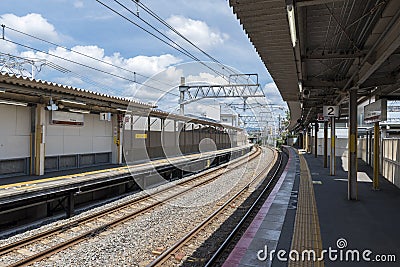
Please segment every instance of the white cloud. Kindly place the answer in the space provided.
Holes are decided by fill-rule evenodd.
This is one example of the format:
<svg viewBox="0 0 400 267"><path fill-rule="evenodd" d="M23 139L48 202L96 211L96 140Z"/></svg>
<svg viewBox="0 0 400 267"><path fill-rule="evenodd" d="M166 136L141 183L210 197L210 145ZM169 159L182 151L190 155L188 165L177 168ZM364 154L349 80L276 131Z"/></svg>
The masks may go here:
<svg viewBox="0 0 400 267"><path fill-rule="evenodd" d="M195 20L181 16L174 15L167 19L167 22L172 26L179 32L188 39L201 48L207 50L213 47L223 44L229 37L226 33L220 33L216 30L212 29L203 21ZM168 35L181 44L183 43L183 40L174 33L172 31L168 31Z"/></svg>
<svg viewBox="0 0 400 267"><path fill-rule="evenodd" d="M227 84L227 82L223 77L214 75L210 73L202 72L197 75L189 75L186 79L187 82L190 83L195 83L197 84L203 82L203 83L212 84L223 85Z"/></svg>
<svg viewBox="0 0 400 267"><path fill-rule="evenodd" d="M56 57L39 52L26 51L21 53L21 56L32 58L42 58L65 68L66 76L61 77L59 73L55 73L57 81L69 85L82 86L83 88L119 96L134 96L138 86L133 83L134 78L139 82L144 82L145 79L138 74L136 78L133 72L150 77L156 73L166 71L166 75L173 76L178 80L168 67L179 62L180 59L169 54L157 56L138 56L130 58L125 58L119 53L115 53L111 55L106 55L104 49L94 45L90 46L74 46L72 50L99 60L95 60L67 50L61 47L49 50L49 53L56 56ZM144 87L145 91L135 97L140 98L144 101L151 99L155 100L160 94L157 90ZM83 65L90 66L92 69L73 63L77 62ZM107 74L108 73L126 78L127 79L123 79ZM159 88L160 84L154 82L154 87ZM87 81L91 84L83 84L82 81ZM121 67L116 69L113 65ZM69 61L62 60L67 58Z"/></svg>
<svg viewBox="0 0 400 267"><path fill-rule="evenodd" d="M282 105L286 105L281 96L275 83L273 82L269 83L264 86L264 92L269 103L271 104Z"/></svg>
<svg viewBox="0 0 400 267"><path fill-rule="evenodd" d="M83 8L84 7L84 3L81 1L75 1L74 3L74 7L77 8Z"/></svg>
<svg viewBox="0 0 400 267"><path fill-rule="evenodd" d="M20 31L31 34L31 35L51 41L59 41L60 38L53 25L48 22L47 19L43 18L41 14L31 13L20 17L13 14L4 14L0 16L0 22L8 27L13 28ZM13 32L6 29L6 32L11 35L13 35Z"/></svg>
<svg viewBox="0 0 400 267"><path fill-rule="evenodd" d="M4 40L0 40L0 52L4 53L13 54L17 53L17 45L14 44L6 41ZM6 38L8 39L7 36Z"/></svg>

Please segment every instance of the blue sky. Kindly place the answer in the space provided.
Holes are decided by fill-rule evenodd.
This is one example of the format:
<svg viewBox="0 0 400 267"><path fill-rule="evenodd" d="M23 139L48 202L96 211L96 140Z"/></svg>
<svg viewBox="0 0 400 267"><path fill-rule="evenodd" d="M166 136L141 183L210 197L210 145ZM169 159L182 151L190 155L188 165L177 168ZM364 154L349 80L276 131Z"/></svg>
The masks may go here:
<svg viewBox="0 0 400 267"><path fill-rule="evenodd" d="M171 97L159 96L162 90L175 90L164 86L179 84L179 76L184 75L191 81L205 81L213 83L224 83L223 79L199 64L187 63L193 60L151 36L106 8L94 0L2 0L0 18L1 23L6 25L5 35L6 39L82 63L114 74L133 79L133 74L78 55L60 47L56 47L14 32L9 27L58 44L146 76L156 75L153 81L147 81L154 87L160 87L160 91L145 87L79 66L63 60L4 41L0 39L0 52L32 58L43 58L72 72L64 74L46 66L37 74L36 78L52 81L111 94L138 98L143 101L176 101ZM174 27L185 36L219 61L241 73L258 73L260 82L268 98L272 103L281 104L281 99L271 78L226 0L185 1L143 0L141 2ZM181 45L201 60L210 61L207 57L180 39L169 30L153 19L139 7L139 16ZM147 28L139 19L125 10L113 0L100 0L106 4L114 8L135 22ZM119 0L136 14L137 7L133 0ZM210 65L222 72L227 71L217 64ZM135 79L141 82L146 80L138 75ZM201 108L206 111L206 106L214 101L209 102ZM155 78L164 84L154 82ZM193 109L193 113L200 110Z"/></svg>

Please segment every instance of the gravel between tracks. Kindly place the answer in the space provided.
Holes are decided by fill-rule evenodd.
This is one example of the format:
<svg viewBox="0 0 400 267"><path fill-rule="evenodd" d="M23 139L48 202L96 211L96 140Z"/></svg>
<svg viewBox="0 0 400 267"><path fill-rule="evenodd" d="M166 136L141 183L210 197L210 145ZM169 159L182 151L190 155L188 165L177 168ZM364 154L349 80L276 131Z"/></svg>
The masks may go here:
<svg viewBox="0 0 400 267"><path fill-rule="evenodd" d="M259 171L273 159L273 152L265 148L260 158L223 175L218 179L189 193L185 194L179 198L129 221L119 226L115 227L71 248L56 254L48 259L36 263L32 266L144 266L156 257L154 251L166 249L211 213L222 200L228 197L227 193L239 183L250 180L254 169ZM169 184L139 193L83 213L77 216L83 216L103 208L115 205L133 198L137 198L145 194L150 194ZM64 223L68 220L62 220L2 241L0 242L5 244L33 234L34 233ZM8 261L0 259L0 266ZM184 179L192 179L190 176Z"/></svg>

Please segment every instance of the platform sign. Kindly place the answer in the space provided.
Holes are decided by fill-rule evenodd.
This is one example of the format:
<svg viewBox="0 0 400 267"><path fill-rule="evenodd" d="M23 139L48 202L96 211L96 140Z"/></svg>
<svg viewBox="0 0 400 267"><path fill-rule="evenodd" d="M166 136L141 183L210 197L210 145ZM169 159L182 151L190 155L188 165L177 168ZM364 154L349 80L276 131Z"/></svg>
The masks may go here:
<svg viewBox="0 0 400 267"><path fill-rule="evenodd" d="M323 116L326 117L339 117L339 106L323 106Z"/></svg>
<svg viewBox="0 0 400 267"><path fill-rule="evenodd" d="M317 121L322 122L324 121L324 115L322 113L318 113L317 116Z"/></svg>
<svg viewBox="0 0 400 267"><path fill-rule="evenodd" d="M135 134L135 138L138 139L146 139L147 138L147 134Z"/></svg>
<svg viewBox="0 0 400 267"><path fill-rule="evenodd" d="M368 105L364 106L364 122L367 123L372 123L382 121L386 121L387 119L387 100L385 99L380 99Z"/></svg>
<svg viewBox="0 0 400 267"><path fill-rule="evenodd" d="M111 121L111 113L100 113L100 120L103 121Z"/></svg>

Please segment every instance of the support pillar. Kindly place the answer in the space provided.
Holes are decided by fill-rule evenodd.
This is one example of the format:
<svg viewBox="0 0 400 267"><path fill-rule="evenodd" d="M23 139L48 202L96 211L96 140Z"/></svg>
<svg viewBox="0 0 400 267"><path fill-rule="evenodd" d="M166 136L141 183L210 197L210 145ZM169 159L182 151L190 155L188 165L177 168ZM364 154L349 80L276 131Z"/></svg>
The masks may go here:
<svg viewBox="0 0 400 267"><path fill-rule="evenodd" d="M177 124L176 120L173 121L174 133L174 146L176 150L175 151L173 154L176 155L180 155L181 153L179 145L179 131L177 131Z"/></svg>
<svg viewBox="0 0 400 267"><path fill-rule="evenodd" d="M184 106L183 102L184 102L185 91L187 91L187 86L185 86L185 77L181 77L180 86L179 85L180 97L179 101L180 107L180 113L178 113L182 116L184 116Z"/></svg>
<svg viewBox="0 0 400 267"><path fill-rule="evenodd" d="M305 140L304 145L304 149L307 153L308 151L308 127L307 127L304 133Z"/></svg>
<svg viewBox="0 0 400 267"><path fill-rule="evenodd" d="M67 198L67 203L66 212L67 218L69 218L73 216L74 216L74 203L75 205L74 198L74 192L69 192Z"/></svg>
<svg viewBox="0 0 400 267"><path fill-rule="evenodd" d="M374 151L373 178L373 190L379 190L379 145L380 138L379 135L379 122L375 122L374 125Z"/></svg>
<svg viewBox="0 0 400 267"><path fill-rule="evenodd" d="M309 140L309 153L312 154L313 154L313 128L314 128L312 124L311 125L309 136L310 137Z"/></svg>
<svg viewBox="0 0 400 267"><path fill-rule="evenodd" d="M328 121L324 121L324 168L327 168L328 164Z"/></svg>
<svg viewBox="0 0 400 267"><path fill-rule="evenodd" d="M369 153L371 153L369 145L369 132L367 129L366 134L366 159L365 159L367 164L370 165L369 156L368 157Z"/></svg>
<svg viewBox="0 0 400 267"><path fill-rule="evenodd" d="M368 156L369 158L369 165L372 166L373 166L372 154L373 150L372 135L372 129L369 134L369 152Z"/></svg>
<svg viewBox="0 0 400 267"><path fill-rule="evenodd" d="M35 113L35 120L34 149L34 174L37 175L44 175L45 165L45 135L46 137L45 128L45 112L44 105L37 105Z"/></svg>
<svg viewBox="0 0 400 267"><path fill-rule="evenodd" d="M112 163L117 164L121 164L122 162L123 157L122 152L123 132L123 124L124 126L123 119L123 115L121 114L115 114L112 118L113 136L112 157Z"/></svg>
<svg viewBox="0 0 400 267"><path fill-rule="evenodd" d="M308 152L309 146L309 136L308 127L306 128L305 137L305 148L306 152Z"/></svg>
<svg viewBox="0 0 400 267"><path fill-rule="evenodd" d="M335 117L331 117L331 142L330 161L330 174L331 176L335 176L336 170L336 166L335 147Z"/></svg>
<svg viewBox="0 0 400 267"><path fill-rule="evenodd" d="M354 90L350 90L349 111L349 137L348 166L348 200L357 200L357 171L358 167L357 158L357 89L352 89Z"/></svg>
<svg viewBox="0 0 400 267"><path fill-rule="evenodd" d="M317 158L318 154L318 129L319 127L318 122L315 122L314 131L314 146L315 158Z"/></svg>

